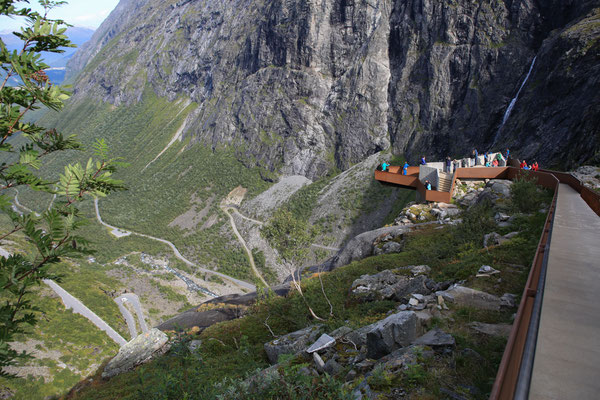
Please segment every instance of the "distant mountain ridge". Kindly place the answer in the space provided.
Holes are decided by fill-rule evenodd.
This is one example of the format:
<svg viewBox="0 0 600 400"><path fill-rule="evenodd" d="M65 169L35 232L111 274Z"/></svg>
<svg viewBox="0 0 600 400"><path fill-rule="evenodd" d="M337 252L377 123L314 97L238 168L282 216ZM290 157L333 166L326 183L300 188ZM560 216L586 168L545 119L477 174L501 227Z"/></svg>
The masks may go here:
<svg viewBox="0 0 600 400"><path fill-rule="evenodd" d="M70 39L77 47L75 48L64 48L64 53L56 53L46 52L42 53L42 57L45 63L52 67L48 72L51 81L58 84L62 83L65 77L65 68L69 60L78 50L81 46L92 38L94 30L89 28L79 27L74 27L67 28L67 34ZM3 32L0 37L10 51L16 50L19 51L24 43L11 32ZM11 83L16 84L17 80Z"/></svg>
<svg viewBox="0 0 600 400"><path fill-rule="evenodd" d="M597 74L599 51L599 1L520 1L431 3L420 0L378 0L368 4L344 0L299 1L191 1L123 0L97 31L92 40L73 57L68 67L70 75L83 70L75 87L75 98L94 98L117 105L137 103L148 85L156 94L171 101L186 96L199 105L184 128L183 135L212 146L235 145L240 159L250 166L260 165L278 173L304 175L312 179L335 167L345 169L373 153L390 148L414 161L423 154L440 157L465 155L475 146L481 151L511 147L523 158L536 158L544 164L571 166L599 157L600 142L597 125L600 118ZM498 134L506 109L518 90L536 55L538 59L530 78L505 125Z"/></svg>

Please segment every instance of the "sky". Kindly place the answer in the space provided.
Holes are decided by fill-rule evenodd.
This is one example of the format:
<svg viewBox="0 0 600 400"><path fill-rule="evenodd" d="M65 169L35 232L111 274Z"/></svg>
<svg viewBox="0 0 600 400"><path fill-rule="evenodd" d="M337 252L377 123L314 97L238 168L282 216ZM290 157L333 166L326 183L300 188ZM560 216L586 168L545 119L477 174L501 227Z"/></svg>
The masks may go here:
<svg viewBox="0 0 600 400"><path fill-rule="evenodd" d="M68 3L58 7L51 11L49 17L57 19L62 19L74 26L96 29L116 6L120 0L68 0ZM13 19L3 16L0 19L0 32L17 30L23 23L18 19ZM29 5L20 1L16 4L17 8L28 7L32 8L37 11L41 11L42 9L36 0L30 0Z"/></svg>

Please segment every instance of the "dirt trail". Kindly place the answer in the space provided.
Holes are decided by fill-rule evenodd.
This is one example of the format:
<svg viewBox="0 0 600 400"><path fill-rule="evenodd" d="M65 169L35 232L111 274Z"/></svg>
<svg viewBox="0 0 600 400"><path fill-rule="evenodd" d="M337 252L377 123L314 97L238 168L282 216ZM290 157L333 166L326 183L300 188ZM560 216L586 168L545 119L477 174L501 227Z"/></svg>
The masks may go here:
<svg viewBox="0 0 600 400"><path fill-rule="evenodd" d="M126 230L112 226L104 222L100 216L98 204L98 199L95 199L95 204L96 216L98 220L102 225L112 229L117 229L131 233L131 234L147 238L167 244L172 250L176 257L188 265L194 267L201 272L216 275L250 291L255 291L256 289L255 285L229 276L219 272L210 270L197 265L183 257L179 251L172 242L159 238L148 235ZM217 295L204 288L201 288L203 292L213 297L217 297Z"/></svg>
<svg viewBox="0 0 600 400"><path fill-rule="evenodd" d="M253 272L258 279L267 287L269 286L262 276L257 268L251 251L248 247L245 241L238 230L233 217L230 211L240 215L236 208L240 205L244 198L247 191L244 187L238 186L230 192L226 198L221 202L220 207L223 212L229 217L231 227L235 235L247 254ZM259 223L259 221L253 221ZM245 218L250 220L249 218Z"/></svg>

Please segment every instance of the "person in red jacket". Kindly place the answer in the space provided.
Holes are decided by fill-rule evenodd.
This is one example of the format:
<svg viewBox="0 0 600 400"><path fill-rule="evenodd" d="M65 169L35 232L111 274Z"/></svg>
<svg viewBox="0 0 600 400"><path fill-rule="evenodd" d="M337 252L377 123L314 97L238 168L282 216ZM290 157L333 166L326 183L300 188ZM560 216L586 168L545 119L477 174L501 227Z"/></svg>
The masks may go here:
<svg viewBox="0 0 600 400"><path fill-rule="evenodd" d="M532 168L534 171L538 171L539 167L538 163L536 162L538 161L534 161L533 165L532 163Z"/></svg>
<svg viewBox="0 0 600 400"><path fill-rule="evenodd" d="M525 160L523 160L520 165L521 170L522 169L525 169L527 166L527 164Z"/></svg>

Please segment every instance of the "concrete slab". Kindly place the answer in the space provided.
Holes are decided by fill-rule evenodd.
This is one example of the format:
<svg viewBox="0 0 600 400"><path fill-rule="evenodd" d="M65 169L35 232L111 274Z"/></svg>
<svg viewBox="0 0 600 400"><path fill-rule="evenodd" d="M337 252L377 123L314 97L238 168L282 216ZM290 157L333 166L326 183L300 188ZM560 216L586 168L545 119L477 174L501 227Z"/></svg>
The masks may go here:
<svg viewBox="0 0 600 400"><path fill-rule="evenodd" d="M576 191L566 184L560 184L557 207L550 249L548 267L537 346L529 399L540 400L598 399L600 395L600 218L587 205Z"/></svg>

